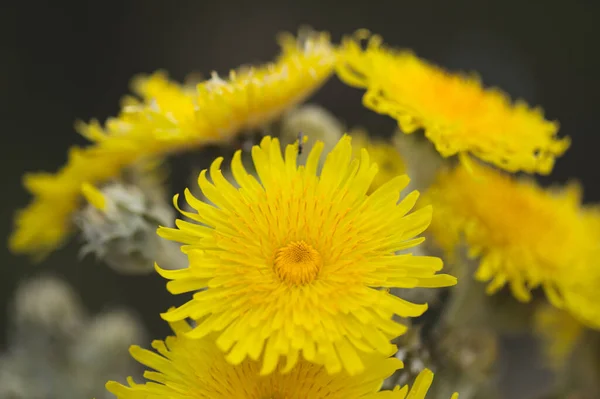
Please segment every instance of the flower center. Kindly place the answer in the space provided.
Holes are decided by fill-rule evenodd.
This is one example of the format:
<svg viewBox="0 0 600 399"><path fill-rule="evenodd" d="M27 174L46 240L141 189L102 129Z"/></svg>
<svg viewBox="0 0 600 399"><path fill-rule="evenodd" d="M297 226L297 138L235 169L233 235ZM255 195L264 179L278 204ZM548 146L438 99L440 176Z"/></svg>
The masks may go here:
<svg viewBox="0 0 600 399"><path fill-rule="evenodd" d="M285 282L294 285L302 285L307 284L314 280L321 268L322 264L321 256L313 247L303 241L293 242L284 247L278 249L275 256L274 267L275 272L280 279Z"/></svg>

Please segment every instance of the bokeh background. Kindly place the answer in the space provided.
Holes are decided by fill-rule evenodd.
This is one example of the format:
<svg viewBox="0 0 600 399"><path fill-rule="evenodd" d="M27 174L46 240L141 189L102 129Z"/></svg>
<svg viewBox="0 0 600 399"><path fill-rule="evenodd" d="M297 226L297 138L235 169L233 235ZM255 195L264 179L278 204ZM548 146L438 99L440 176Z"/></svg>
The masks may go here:
<svg viewBox="0 0 600 399"><path fill-rule="evenodd" d="M387 44L414 49L418 55L451 69L477 70L487 85L498 85L512 95L542 106L548 118L560 121L562 134L573 137L573 147L560 159L552 175L542 179L544 183L561 182L574 178L584 182L586 202L600 202L600 165L597 126L600 60L597 50L600 36L599 3L593 0L549 1L502 0L498 1L356 1L330 2L307 0L294 2L181 0L177 1L70 1L15 2L0 7L0 97L1 157L0 236L5 243L12 227L13 212L29 200L19 181L26 170L55 170L65 161L68 146L85 142L72 129L75 119L104 118L117 113L120 97L128 92L129 81L133 75L163 69L180 81L192 71L207 76L212 70L223 73L242 64L270 61L278 52L274 34L284 30L295 32L302 24L331 32L334 41L360 27L382 34ZM75 241L65 248L52 255L42 265L32 265L25 257L15 257L2 245L0 251L0 346L5 344L5 326L11 294L19 280L41 273L52 273L65 278L74 285L91 311L123 306L136 308L154 337L162 337L169 331L157 314L180 301L168 295L159 276L131 277L119 275L90 258L78 262ZM549 382L540 364L534 360L536 348L525 337L507 337L507 347L516 348L505 355L500 364L508 398L517 398ZM361 108L360 91L342 85L335 77L313 99L350 125L360 124L376 134L390 134L395 122Z"/></svg>

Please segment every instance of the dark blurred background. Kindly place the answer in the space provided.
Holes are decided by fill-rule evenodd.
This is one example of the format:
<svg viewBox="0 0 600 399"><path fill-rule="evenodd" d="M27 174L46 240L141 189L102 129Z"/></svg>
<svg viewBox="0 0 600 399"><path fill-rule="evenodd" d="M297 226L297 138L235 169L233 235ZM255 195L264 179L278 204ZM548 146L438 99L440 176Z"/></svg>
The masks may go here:
<svg viewBox="0 0 600 399"><path fill-rule="evenodd" d="M593 117L597 117L600 59L597 51L600 32L598 2L580 0L564 1L468 1L325 2L312 0L291 3L258 1L232 2L179 0L173 2L150 0L142 1L59 1L15 2L0 9L0 70L2 149L1 239L5 242L12 227L13 212L29 200L19 181L23 172L33 170L55 171L65 160L68 146L85 141L74 132L73 123L76 119L105 118L115 113L133 75L165 68L178 81L194 70L206 76L213 70L223 73L242 64L270 61L279 52L274 35L283 30L295 32L303 24L331 32L335 41L361 27L381 34L389 45L413 48L417 54L451 69L477 70L487 85L498 85L512 95L542 106L548 118L560 121L562 134L573 137L573 147L559 161L552 176L542 179L546 183L574 178L584 182L586 202L600 201L598 139ZM168 295L159 276L129 277L119 275L90 259L78 263L76 255L77 245L72 243L40 265L31 265L26 258L13 256L2 246L0 274L0 341L3 345L8 302L18 280L43 272L52 272L67 279L76 287L90 311L120 306L137 308L154 337L162 337L168 330L157 313L181 301ZM375 133L389 134L395 125L392 120L363 109L360 102L361 91L343 86L335 77L313 98L351 125L361 124Z"/></svg>

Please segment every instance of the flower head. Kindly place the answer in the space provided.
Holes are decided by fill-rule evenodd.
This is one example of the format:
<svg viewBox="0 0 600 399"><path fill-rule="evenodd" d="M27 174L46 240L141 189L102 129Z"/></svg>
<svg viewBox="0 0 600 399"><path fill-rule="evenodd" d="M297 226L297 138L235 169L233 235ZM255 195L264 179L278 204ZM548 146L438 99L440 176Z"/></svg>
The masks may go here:
<svg viewBox="0 0 600 399"><path fill-rule="evenodd" d="M312 148L305 166L297 166L297 144L287 146L283 156L279 141L268 137L252 149L252 156L259 180L247 173L242 164L240 151L234 155L231 168L237 184L233 185L224 178L220 170L222 159L217 159L210 168L211 184L205 170L199 176L198 183L204 195L214 206L198 200L186 189L186 200L198 213L180 211L199 225L177 220L178 229L160 228L159 235L183 243L182 249L189 255L189 268L175 271L157 270L170 281L166 287L174 294L199 290L188 303L163 315L168 322L190 318L197 321L197 326L188 336L199 338L218 331L217 346L226 353L229 363L239 364L249 357L256 360L264 353L261 374L273 373L280 357L287 358L292 368L301 354L308 361L324 364L330 374L344 369L351 374L359 374L366 368L358 353L380 352L386 354L394 347L388 341L404 332L405 327L392 320L394 314L409 317L422 314L427 306L413 304L392 295L382 288L441 287L455 284L455 277L434 274L443 267L439 258L395 254L423 241L417 237L427 226L431 215L430 207L408 214L418 196L415 191L398 202L400 190L407 184L407 176L397 176L371 194L366 195L377 171L364 148L359 159L352 159L351 139L345 135L326 158L320 176L316 172L323 143L318 141Z"/></svg>
<svg viewBox="0 0 600 399"><path fill-rule="evenodd" d="M108 136L110 140L106 144L121 148L125 142L135 146L158 147L160 152L176 150L210 142L228 141L241 132L262 127L276 119L285 111L304 100L326 81L332 72L336 57L335 51L331 45L327 34L310 32L297 39L287 33L280 36L282 52L276 62L258 67L243 67L231 72L225 80L214 72L210 79L200 83L194 88L177 84L168 80L165 74L158 72L148 77L140 76L133 81L133 89L139 98L130 97L125 99L122 115L107 122L106 134L99 134L94 125L82 126L83 133L92 139L102 141Z"/></svg>
<svg viewBox="0 0 600 399"><path fill-rule="evenodd" d="M119 177L123 170L141 159L161 158L171 153L197 147L212 142L229 140L243 130L256 128L270 122L290 107L300 102L321 85L330 76L335 60L335 53L326 34L312 34L297 40L288 35L281 36L282 53L275 63L255 68L246 68L231 72L226 80L215 75L195 88L170 82L162 72L135 79L133 87L139 98L126 97L121 115L108 120L105 127L94 121L88 125L80 123L77 129L94 144L84 149L76 148L71 151L67 164L56 174L43 173L27 174L24 179L24 185L34 196L33 202L16 216L15 231L10 240L10 249L17 253L28 253L41 258L63 243L73 229L72 215L82 201L81 188L84 182L95 186Z"/></svg>
<svg viewBox="0 0 600 399"><path fill-rule="evenodd" d="M73 217L83 200L82 189L83 183L103 182L119 175L124 159L120 156L116 155L112 157L100 157L92 155L91 151L75 147L70 150L67 164L55 174L42 172L25 174L23 181L24 185L34 197L33 201L24 209L18 211L15 218L15 229L9 241L9 246L12 251L18 253L29 253L38 261L62 244L67 236L72 232L74 225Z"/></svg>
<svg viewBox="0 0 600 399"><path fill-rule="evenodd" d="M372 36L365 50L361 49L359 39L366 37L364 30L359 32L356 39L346 39L343 43L337 68L338 75L345 83L368 90L363 99L365 106L379 113L394 117L403 131L408 134L422 128L443 157L470 154L510 171L524 170L528 172L549 173L556 157L562 155L569 146L568 138L556 139L558 125L545 120L540 109L531 109L522 101L512 104L508 96L496 89L484 90L478 78L457 74L451 74L418 58L410 52L383 48L380 36Z"/></svg>
<svg viewBox="0 0 600 399"><path fill-rule="evenodd" d="M259 376L260 364L256 360L247 359L238 365L229 364L215 343L214 336L207 336L200 339L191 339L186 336L191 327L185 322L172 323L176 335L168 337L165 341L154 341L152 345L157 353L132 345L130 352L137 361L155 370L145 372L146 384L137 384L129 377L127 387L111 380L105 387L120 399L156 399L160 398L181 399L188 397L218 399L258 399L269 398L306 399L337 399L405 399L408 392L408 387L386 392L378 392L384 379L403 366L402 362L395 358L390 358L376 354L366 354L362 356L364 363L368 366L365 371L355 376L351 376L344 372L333 375L329 375L323 366L300 360L291 367L280 362L277 367L282 370L287 369L285 374L277 373L266 376ZM409 397L413 399L423 399L434 375L427 369L418 378Z"/></svg>
<svg viewBox="0 0 600 399"><path fill-rule="evenodd" d="M529 180L519 180L487 167L472 165L472 171L462 164L451 171L442 172L435 183L424 197L435 209L430 231L436 241L451 255L460 243L465 243L470 257L480 258L480 264L475 277L481 281L490 281L487 292L494 293L508 283L516 299L527 301L531 298L530 290L539 286L543 287L550 301L559 307L580 290L575 285L584 283L594 274L593 269L598 256L600 232L597 210L581 207L581 194L578 186L571 185L559 190L544 190ZM592 311L588 307L577 312Z"/></svg>

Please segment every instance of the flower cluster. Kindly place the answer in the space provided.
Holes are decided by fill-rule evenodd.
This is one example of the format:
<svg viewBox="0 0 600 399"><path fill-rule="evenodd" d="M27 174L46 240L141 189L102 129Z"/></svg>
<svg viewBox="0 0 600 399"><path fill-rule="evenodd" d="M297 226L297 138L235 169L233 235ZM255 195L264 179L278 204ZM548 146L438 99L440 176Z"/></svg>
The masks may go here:
<svg viewBox="0 0 600 399"><path fill-rule="evenodd" d="M162 357L135 347L131 351L135 358L159 372L147 372L146 378L159 383L136 384L130 381L130 389L111 382L107 387L120 397L176 397L177 392L193 392L200 397L223 397L258 398L276 394L288 397L375 397L382 381L403 365L400 360L388 357L396 351L390 340L404 332L406 328L393 320L392 315L408 317L421 315L427 308L401 299L380 288L440 287L452 285L457 281L451 276L436 273L443 265L438 258L396 254L421 242L416 236L426 228L431 216L431 208L408 214L418 195L408 195L399 202L399 192L407 182L406 176L398 176L367 195L378 168L363 148L360 159L352 158L351 138L345 135L327 156L320 174L316 172L323 143L314 144L305 165L297 165L298 143L287 146L283 154L278 140L267 136L251 151L257 177L248 173L242 164L240 151L235 153L230 167L236 182L230 182L222 175L220 158L198 176L198 183L207 201L202 202L186 191L186 201L196 212L179 211L197 223L178 220L176 229L160 228L159 235L183 243L182 250L189 256L189 267L172 271L156 269L170 281L167 286L173 294L197 291L189 302L162 315L174 326L177 336L152 344ZM404 398L407 392L405 388L380 394ZM193 329L186 323L189 318L194 321Z"/></svg>
<svg viewBox="0 0 600 399"><path fill-rule="evenodd" d="M35 196L30 206L17 214L11 250L41 258L56 249L78 228L86 241L83 251L95 253L118 272L136 273L154 270L167 280L167 290L174 295L188 294L189 299L162 314L176 335L152 343L156 353L133 345L131 355L149 369L142 384L109 382L106 389L123 399L186 398L363 398L424 399L434 375L418 357L402 378L404 352L396 346L407 329L430 316L437 324L428 338L427 359L452 359L463 374L494 362L496 338L483 325L467 333L447 318L460 313L473 294L468 280L451 293L448 308L442 296L458 279L442 272L441 253L453 267L475 265L474 279L487 282L487 294L495 294L507 285L517 300L530 303L539 287L554 307L538 312L536 322L546 340L553 341L552 357L565 358L585 327L600 329L599 293L600 273L593 262L600 257L600 211L595 207L581 204L581 187L576 184L546 190L529 178L513 176L512 172L550 174L555 162L569 147L569 137L557 138L558 124L544 119L542 112L495 89L485 89L474 76L448 72L408 52L385 47L380 37L360 31L336 47L325 33L306 32L298 37L281 35L281 55L269 65L239 68L224 78L215 74L196 85L174 83L162 72L133 79L133 96L124 97L120 114L104 122L78 123L77 128L90 142L89 147L72 149L67 163L57 174L41 173L25 175L24 185ZM349 129L318 106L298 106L335 72L346 84L367 90L362 101L367 108L397 119L400 129L394 141L371 137L361 129ZM161 164L170 156L217 145L231 160L219 156L197 177L195 186L174 197L173 206L183 217L175 221L165 199ZM414 298L433 298L446 316L427 311L429 305ZM407 171L425 193L405 192L410 180ZM422 130L426 139L405 140L403 134ZM247 142L261 136L243 151L237 144L241 136ZM478 370L468 383L478 385L485 371ZM471 354L489 344L480 360ZM422 247L425 232L435 245ZM561 332L555 336L543 333L552 327ZM402 382L414 379L411 390ZM444 342L458 348L438 348ZM364 50L359 41L369 38Z"/></svg>

